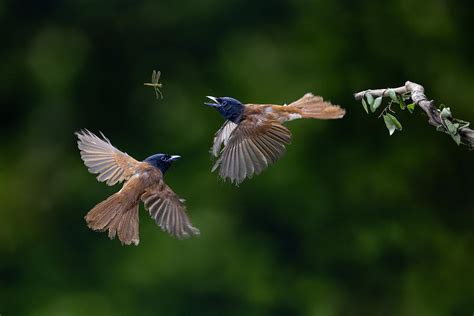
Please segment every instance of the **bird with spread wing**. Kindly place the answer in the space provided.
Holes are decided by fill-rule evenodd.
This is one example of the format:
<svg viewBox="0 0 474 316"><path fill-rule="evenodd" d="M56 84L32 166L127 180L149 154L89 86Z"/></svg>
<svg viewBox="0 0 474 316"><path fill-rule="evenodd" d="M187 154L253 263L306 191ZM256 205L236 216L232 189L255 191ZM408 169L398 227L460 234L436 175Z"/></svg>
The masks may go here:
<svg viewBox="0 0 474 316"><path fill-rule="evenodd" d="M97 180L111 186L123 182L123 186L120 191L112 195L89 211L85 217L88 227L96 231L107 231L110 239L118 237L122 244L128 245L132 244L139 245L139 220L138 213L141 200L151 216L162 229L178 239L199 235L199 230L192 225L187 215L184 200L180 199L164 181L163 176L174 161L180 158L179 156L164 154L155 154L142 161L138 161L114 147L111 143L102 133L102 139L86 129L76 133L81 156L90 173L98 174Z"/></svg>
<svg viewBox="0 0 474 316"><path fill-rule="evenodd" d="M226 120L222 126L215 135L211 152L217 159L211 171L219 170L219 175L224 179L229 179L237 185L246 179L259 174L271 164L275 163L284 153L291 140L291 132L282 124L288 121L304 118L327 119L339 119L344 116L345 110L339 106L323 100L322 97L307 93L301 98L287 105L259 104L243 104L234 98L226 97L218 97L207 96L214 102L205 104L215 108Z"/></svg>

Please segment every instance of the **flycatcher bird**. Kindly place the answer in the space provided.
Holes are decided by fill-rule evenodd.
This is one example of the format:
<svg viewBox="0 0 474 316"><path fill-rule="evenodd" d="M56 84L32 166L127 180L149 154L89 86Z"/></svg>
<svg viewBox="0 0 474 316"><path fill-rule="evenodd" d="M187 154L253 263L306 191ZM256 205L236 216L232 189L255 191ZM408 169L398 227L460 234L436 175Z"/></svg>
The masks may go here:
<svg viewBox="0 0 474 316"><path fill-rule="evenodd" d="M153 155L140 162L114 147L108 139L102 134L102 139L86 129L76 133L81 156L90 173L98 174L97 180L110 186L125 181L121 190L95 206L85 217L88 227L96 231L108 231L108 235L111 240L117 235L122 244L131 245L129 244L139 245L139 220L138 213L141 200L151 216L162 229L178 239L186 238L200 234L199 230L192 225L187 215L184 200L180 199L164 181L163 176L174 161L181 157L176 155L160 154Z"/></svg>
<svg viewBox="0 0 474 316"><path fill-rule="evenodd" d="M291 133L282 123L296 119L304 118L327 119L339 119L344 116L345 110L322 99L322 97L307 93L302 98L287 105L259 104L243 104L239 101L230 97L218 97L206 96L214 103L204 103L215 108L226 120L222 126L215 135L211 152L217 159L212 169L214 171L219 168L219 175L224 179L228 178L237 185L244 180L260 173L271 164L276 162L284 153L291 140Z"/></svg>

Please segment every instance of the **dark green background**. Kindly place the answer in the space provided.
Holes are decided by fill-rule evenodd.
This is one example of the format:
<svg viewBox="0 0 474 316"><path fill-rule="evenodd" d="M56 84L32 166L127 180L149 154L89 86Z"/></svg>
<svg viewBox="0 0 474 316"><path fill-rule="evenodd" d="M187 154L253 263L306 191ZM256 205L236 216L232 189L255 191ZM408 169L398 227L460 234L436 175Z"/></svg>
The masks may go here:
<svg viewBox="0 0 474 316"><path fill-rule="evenodd" d="M0 311L4 315L472 315L474 311L473 154L433 128L418 108L414 114L398 113L405 130L390 137L382 121L367 115L351 95L358 90L402 85L407 79L425 85L427 96L450 106L455 116L474 121L473 2L432 0L348 1L124 1L0 1L0 27L2 31L0 78L1 127L0 146ZM184 156L166 175L167 183L188 202L189 215L202 232L202 237L178 242L162 232L142 209L139 247L122 247L118 241L87 229L83 217L93 206L120 188L98 183L81 162L73 133L81 128L104 132L114 145L140 160L159 151ZM294 139L283 159L257 177L235 187L210 173L211 161L208 152L214 133L223 121L215 111L202 105L206 95L232 96L244 102L288 103L311 91L347 108L346 118L336 121L299 120L288 124ZM164 100L156 100L152 89L143 87L154 69L162 70Z"/></svg>

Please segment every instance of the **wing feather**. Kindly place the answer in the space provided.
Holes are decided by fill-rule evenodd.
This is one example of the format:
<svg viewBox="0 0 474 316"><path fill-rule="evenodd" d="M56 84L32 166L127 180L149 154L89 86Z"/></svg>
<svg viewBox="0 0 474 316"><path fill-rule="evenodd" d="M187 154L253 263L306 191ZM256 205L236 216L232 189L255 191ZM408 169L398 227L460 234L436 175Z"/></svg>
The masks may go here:
<svg viewBox="0 0 474 316"><path fill-rule="evenodd" d="M141 198L144 203L146 209L149 211L150 215L162 229L178 239L181 239L199 235L200 231L192 225L186 213L186 209L184 204L184 200L181 200L163 181L147 189Z"/></svg>
<svg viewBox="0 0 474 316"><path fill-rule="evenodd" d="M233 121L226 121L216 133L214 139L213 146L211 152L213 156L217 157L222 146L223 145L225 146L232 132L237 126L237 124L232 122Z"/></svg>
<svg viewBox="0 0 474 316"><path fill-rule="evenodd" d="M285 146L291 142L291 132L285 127L275 120L271 120L255 122L244 120L237 125L232 131L218 158L213 167L213 171L219 168L219 175L224 179L228 178L233 182L237 184L241 183L246 178L251 178L254 174L258 174L271 164L277 161L284 153L286 149Z"/></svg>
<svg viewBox="0 0 474 316"><path fill-rule="evenodd" d="M244 141L236 146L238 154L238 160L241 162L239 170L239 176L240 178L244 178L246 177L248 172L247 161L247 156L245 156L243 152L243 149Z"/></svg>
<svg viewBox="0 0 474 316"><path fill-rule="evenodd" d="M88 130L83 130L76 133L78 140L78 147L80 150L81 157L88 169L90 173L98 174L97 179L101 182L105 181L107 185L113 185L128 179L134 174L136 167L141 163L127 154L115 148L105 136L101 133L102 139Z"/></svg>

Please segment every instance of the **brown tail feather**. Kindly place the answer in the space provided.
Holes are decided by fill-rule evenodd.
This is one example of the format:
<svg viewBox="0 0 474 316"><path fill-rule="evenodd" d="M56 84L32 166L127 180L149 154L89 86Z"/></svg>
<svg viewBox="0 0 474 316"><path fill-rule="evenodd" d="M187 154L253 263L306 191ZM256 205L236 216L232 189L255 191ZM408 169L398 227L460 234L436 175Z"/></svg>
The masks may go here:
<svg viewBox="0 0 474 316"><path fill-rule="evenodd" d="M119 192L111 196L104 201L96 205L85 217L88 227L96 231L109 231L108 235L111 240L117 235L122 244L129 245L131 244L138 245L139 241L139 232L138 225L139 221L138 216L138 202L130 202L127 197Z"/></svg>
<svg viewBox="0 0 474 316"><path fill-rule="evenodd" d="M343 117L346 111L338 105L334 105L329 102L323 100L323 98L319 96L315 96L310 93L306 93L303 97L296 101L288 105L288 107L292 107L298 109L298 113L304 118L329 119L338 119Z"/></svg>

